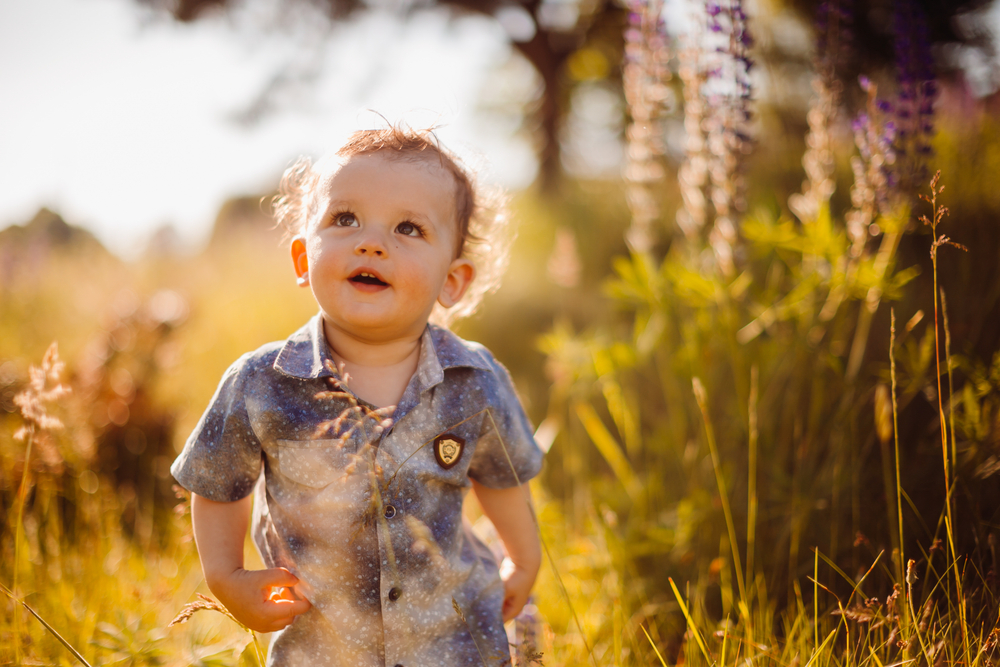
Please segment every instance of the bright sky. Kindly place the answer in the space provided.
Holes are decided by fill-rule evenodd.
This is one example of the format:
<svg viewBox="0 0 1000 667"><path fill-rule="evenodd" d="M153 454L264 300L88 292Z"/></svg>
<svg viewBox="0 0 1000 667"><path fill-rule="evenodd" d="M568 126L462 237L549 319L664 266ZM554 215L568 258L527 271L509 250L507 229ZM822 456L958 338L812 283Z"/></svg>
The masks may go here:
<svg viewBox="0 0 1000 667"><path fill-rule="evenodd" d="M482 17L449 22L443 14L422 14L405 24L380 16L367 16L337 28L327 40L308 17L289 20L284 31L268 28L280 15L212 19L183 26L142 10L134 0L0 0L0 227L29 220L43 204L93 231L110 249L126 257L137 255L155 229L169 222L193 245L206 239L221 201L232 195L273 190L284 167L301 153L317 157L350 131L377 123L368 109L418 125L445 123L438 136L454 151L489 162L485 176L514 188L531 182L535 167L531 147L513 137L517 119L481 110L481 100L499 85L514 88L513 96L531 96L530 77L511 76L510 49L500 26ZM290 61L304 65L295 70L315 73L315 81L286 84L283 105L249 127L235 121Z"/></svg>

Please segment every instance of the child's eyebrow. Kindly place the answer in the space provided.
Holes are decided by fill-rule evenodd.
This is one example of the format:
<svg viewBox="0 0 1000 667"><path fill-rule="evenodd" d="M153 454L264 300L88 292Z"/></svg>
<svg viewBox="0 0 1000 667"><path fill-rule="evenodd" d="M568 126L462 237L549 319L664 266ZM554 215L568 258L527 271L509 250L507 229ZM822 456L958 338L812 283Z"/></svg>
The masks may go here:
<svg viewBox="0 0 1000 667"><path fill-rule="evenodd" d="M426 223L430 223L431 221L427 215L414 211L404 209L398 213L403 219L408 220Z"/></svg>
<svg viewBox="0 0 1000 667"><path fill-rule="evenodd" d="M351 208L351 202L344 200L338 200L332 199L327 202L326 210L328 211L332 209Z"/></svg>

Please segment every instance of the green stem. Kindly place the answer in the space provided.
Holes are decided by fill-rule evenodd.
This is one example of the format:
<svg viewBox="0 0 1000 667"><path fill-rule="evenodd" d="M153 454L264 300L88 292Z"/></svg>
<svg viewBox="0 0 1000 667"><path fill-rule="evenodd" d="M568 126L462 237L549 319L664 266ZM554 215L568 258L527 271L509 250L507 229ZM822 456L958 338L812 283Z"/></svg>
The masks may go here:
<svg viewBox="0 0 1000 667"><path fill-rule="evenodd" d="M752 585L755 579L754 570L754 557L756 534L756 525L758 509L757 482L758 447L758 423L757 414L758 392L758 368L756 364L751 366L748 408L749 441L748 446L748 506L747 529L747 560L745 581L748 587ZM751 600L748 598L743 601L747 608L746 617L748 637L753 637L753 627L749 609Z"/></svg>
<svg viewBox="0 0 1000 667"><path fill-rule="evenodd" d="M905 561L904 555L903 526L901 496L902 491L900 469L900 458L899 445L896 365L894 353L895 339L895 314L893 308L891 312L890 355L891 393L893 422L896 493L897 522L899 545L899 564L901 581L905 574L903 569Z"/></svg>
<svg viewBox="0 0 1000 667"><path fill-rule="evenodd" d="M954 424L954 402L952 398L954 395L952 366L950 352L951 340L946 298L942 287L940 293L945 339L945 354L948 377L949 395L949 412L948 421L951 426L951 464L953 472L957 466L957 448Z"/></svg>
<svg viewBox="0 0 1000 667"><path fill-rule="evenodd" d="M933 208L932 236L934 240L931 251L933 283L934 317L934 334L937 390L938 394L938 404L946 498L946 533L953 566L959 607L959 619L963 640L963 646L966 656L966 663L971 665L965 600L954 542L954 524L952 510L951 468L950 463L947 429L948 425L943 407L940 360L939 309L939 294L937 261L938 239L936 231L938 212L935 193L931 203Z"/></svg>
<svg viewBox="0 0 1000 667"><path fill-rule="evenodd" d="M698 378L693 378L693 386L695 397L702 415L716 479L722 505L734 562L741 601L747 602L746 590L743 578L743 572L736 535L735 528L720 460L707 406L707 396L703 386Z"/></svg>
<svg viewBox="0 0 1000 667"><path fill-rule="evenodd" d="M92 667L88 661L59 633L30 606L22 600L20 600L9 590L0 583L0 590L10 598L15 604L15 610L18 603L34 617L70 652L86 667Z"/></svg>
<svg viewBox="0 0 1000 667"><path fill-rule="evenodd" d="M18 494L18 502L14 530L15 534L12 591L15 599L20 600L21 596L18 586L23 511L27 493L27 489L30 466L30 457L32 449L34 433L34 426L28 426L26 447L21 482ZM13 641L15 653L15 666L19 667L22 663L21 643L20 613L15 606L14 619L14 636Z"/></svg>
<svg viewBox="0 0 1000 667"><path fill-rule="evenodd" d="M255 651L256 656L260 667L265 667L265 659L264 654L261 648L256 635L254 631L250 630L251 636Z"/></svg>

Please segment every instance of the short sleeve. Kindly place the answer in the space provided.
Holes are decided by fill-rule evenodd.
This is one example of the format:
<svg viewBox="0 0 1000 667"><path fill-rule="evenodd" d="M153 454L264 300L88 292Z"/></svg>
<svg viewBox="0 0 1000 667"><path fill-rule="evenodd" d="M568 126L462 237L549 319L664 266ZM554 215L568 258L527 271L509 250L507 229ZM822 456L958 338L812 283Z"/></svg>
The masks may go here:
<svg viewBox="0 0 1000 667"><path fill-rule="evenodd" d="M249 377L252 373L245 355L226 371L206 411L188 439L181 453L171 466L171 472L180 485L193 493L217 502L230 502L242 499L250 494L261 470L261 446L250 423L246 405Z"/></svg>
<svg viewBox="0 0 1000 667"><path fill-rule="evenodd" d="M509 488L526 482L538 474L542 463L542 452L535 442L532 429L506 369L490 355L486 354L492 366L497 382L493 383L494 390L488 401L489 409L482 422L482 429L468 473L470 478L489 488Z"/></svg>

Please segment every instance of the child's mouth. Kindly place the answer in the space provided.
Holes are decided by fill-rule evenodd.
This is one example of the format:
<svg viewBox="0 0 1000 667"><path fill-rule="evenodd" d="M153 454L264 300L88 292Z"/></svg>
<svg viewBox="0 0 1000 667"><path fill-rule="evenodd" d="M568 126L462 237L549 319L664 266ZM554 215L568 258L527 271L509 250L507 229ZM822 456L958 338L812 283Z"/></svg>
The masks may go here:
<svg viewBox="0 0 1000 667"><path fill-rule="evenodd" d="M376 286L388 286L388 284L371 273L361 272L356 275L349 278L350 282Z"/></svg>

